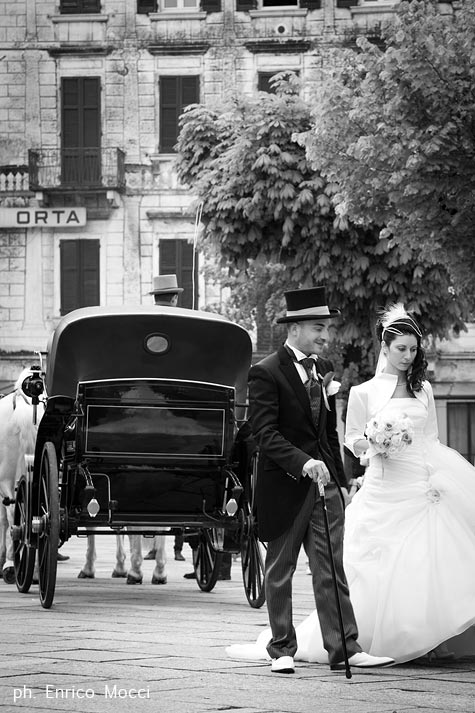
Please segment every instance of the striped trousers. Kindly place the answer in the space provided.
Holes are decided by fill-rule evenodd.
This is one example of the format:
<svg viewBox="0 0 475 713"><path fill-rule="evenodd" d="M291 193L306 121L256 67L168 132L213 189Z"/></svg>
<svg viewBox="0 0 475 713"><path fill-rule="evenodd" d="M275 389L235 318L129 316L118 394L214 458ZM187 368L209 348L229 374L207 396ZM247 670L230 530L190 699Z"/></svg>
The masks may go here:
<svg viewBox="0 0 475 713"><path fill-rule="evenodd" d="M316 484L312 482L308 495L299 514L290 528L278 538L269 542L267 550L265 584L267 606L272 634L267 650L272 659L284 656L294 656L297 650L296 634L292 618L292 581L302 543L307 555L312 575L313 590L325 648L328 652L330 664L342 662L344 658L326 533L321 501ZM343 546L344 510L340 493L335 483L331 482L325 487L325 493L331 540L340 598L348 657L362 650L357 641L358 632L342 562Z"/></svg>

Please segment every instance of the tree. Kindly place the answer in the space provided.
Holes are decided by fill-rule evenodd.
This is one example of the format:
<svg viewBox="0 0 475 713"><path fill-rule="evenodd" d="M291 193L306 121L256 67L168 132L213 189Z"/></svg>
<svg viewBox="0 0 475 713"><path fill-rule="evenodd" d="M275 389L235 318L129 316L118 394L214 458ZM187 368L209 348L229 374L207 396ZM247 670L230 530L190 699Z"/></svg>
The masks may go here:
<svg viewBox="0 0 475 713"><path fill-rule="evenodd" d="M284 289L312 284L326 284L330 303L339 307L344 315L339 334L343 349L340 357L345 366L353 359L359 361L363 377L373 368L372 331L375 313L389 302L402 300L420 315L425 326L432 334L443 335L449 325L462 322L462 305L451 290L445 265L428 261L410 247L392 244L388 238L379 239L379 231L372 226L357 226L347 221L344 226L336 219L330 199L336 188L313 169L295 135L311 129L310 105L299 96L296 78L289 81L279 80L276 94L259 93L257 97L238 97L220 107L192 106L183 115L177 147L177 169L180 180L190 185L201 203L203 228L201 245L216 251L228 275L228 283L234 290L233 311L252 310L252 304L243 295L256 300L255 309L273 321L283 307L281 297ZM269 294L269 285L277 288Z"/></svg>
<svg viewBox="0 0 475 713"><path fill-rule="evenodd" d="M461 0L453 16L441 15L434 0L415 0L400 4L394 20L383 29L384 51L361 37L357 42L360 51L345 50L335 74L315 97L312 128L301 139L306 147L308 160L329 182L339 184L332 201L340 224L380 225L384 244L401 246L401 250L419 251L424 259L447 264L454 284L473 301L475 297L475 140L475 4L470 0Z"/></svg>

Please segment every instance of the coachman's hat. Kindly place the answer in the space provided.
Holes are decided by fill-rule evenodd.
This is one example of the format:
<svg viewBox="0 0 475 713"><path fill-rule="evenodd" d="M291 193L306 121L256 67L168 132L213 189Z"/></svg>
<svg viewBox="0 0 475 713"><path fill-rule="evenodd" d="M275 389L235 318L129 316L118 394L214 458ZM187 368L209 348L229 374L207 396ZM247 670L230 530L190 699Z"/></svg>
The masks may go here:
<svg viewBox="0 0 475 713"><path fill-rule="evenodd" d="M153 278L153 290L148 293L153 295L157 294L178 294L183 292L183 288L178 287L176 274L171 274L169 275L158 275Z"/></svg>
<svg viewBox="0 0 475 713"><path fill-rule="evenodd" d="M318 319L329 319L340 315L340 310L328 308L327 303L324 286L288 291L284 293L287 307L287 311L285 316L277 319L277 323L284 323L295 322Z"/></svg>

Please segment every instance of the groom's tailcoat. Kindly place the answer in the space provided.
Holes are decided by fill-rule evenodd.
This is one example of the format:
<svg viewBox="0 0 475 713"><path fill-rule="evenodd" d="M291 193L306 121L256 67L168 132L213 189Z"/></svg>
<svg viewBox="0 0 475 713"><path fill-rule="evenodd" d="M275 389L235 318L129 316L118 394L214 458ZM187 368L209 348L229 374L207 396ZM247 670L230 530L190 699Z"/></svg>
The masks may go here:
<svg viewBox="0 0 475 713"><path fill-rule="evenodd" d="M255 439L259 448L258 474L256 490L257 513L259 537L264 541L273 540L285 532L297 516L305 500L312 482L310 478L302 476L303 465L311 458L324 460L333 480L341 487L347 487L336 427L336 408L334 396L328 398L330 409L328 411L322 396L318 421L313 419L308 394L290 355L284 346L251 368L249 376L249 417ZM317 371L322 376L332 369L332 365L327 359L319 358L317 362Z"/></svg>

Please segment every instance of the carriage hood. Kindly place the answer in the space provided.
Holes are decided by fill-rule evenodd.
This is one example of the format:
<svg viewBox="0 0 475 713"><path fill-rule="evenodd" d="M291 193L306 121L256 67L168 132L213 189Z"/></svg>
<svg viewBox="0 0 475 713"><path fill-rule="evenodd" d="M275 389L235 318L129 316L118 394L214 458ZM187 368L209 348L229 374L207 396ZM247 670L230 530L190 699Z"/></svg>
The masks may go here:
<svg viewBox="0 0 475 713"><path fill-rule="evenodd" d="M62 395L75 397L78 381L133 378L164 378L185 381L199 381L235 387L237 401L246 401L247 376L251 361L252 347L249 335L245 329L217 314L182 308L157 306L147 307L119 307L94 307L75 310L62 319L51 336L48 346L46 377L46 389L48 396Z"/></svg>

